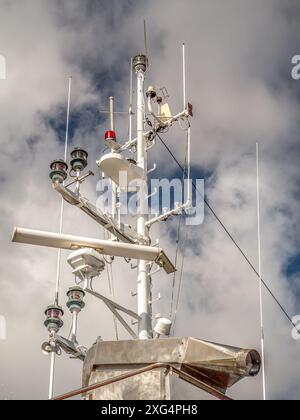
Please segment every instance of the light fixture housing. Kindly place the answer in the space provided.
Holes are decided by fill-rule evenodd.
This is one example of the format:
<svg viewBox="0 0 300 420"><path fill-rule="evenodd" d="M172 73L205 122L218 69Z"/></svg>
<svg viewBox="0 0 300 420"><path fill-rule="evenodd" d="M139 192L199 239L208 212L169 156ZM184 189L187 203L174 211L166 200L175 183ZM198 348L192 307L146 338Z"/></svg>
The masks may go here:
<svg viewBox="0 0 300 420"><path fill-rule="evenodd" d="M71 161L70 163L72 168L75 172L80 171L80 172L84 170L89 162L87 162L88 154L84 149L77 147L71 152Z"/></svg>
<svg viewBox="0 0 300 420"><path fill-rule="evenodd" d="M59 159L54 161L50 164L50 167L51 171L49 175L53 183L58 183L62 184L67 178L67 173L68 167L67 163L63 160Z"/></svg>
<svg viewBox="0 0 300 420"><path fill-rule="evenodd" d="M111 130L109 130L105 132L105 140L106 142L111 141L116 141L116 135L115 131Z"/></svg>
<svg viewBox="0 0 300 420"><path fill-rule="evenodd" d="M146 72L148 65L148 60L145 54L138 54L134 57L133 62L133 67L137 73L138 72L141 71Z"/></svg>
<svg viewBox="0 0 300 420"><path fill-rule="evenodd" d="M82 288L78 287L75 286L70 288L67 293L68 298L67 305L71 313L77 312L78 313L84 308L85 304L83 300L85 293Z"/></svg>
<svg viewBox="0 0 300 420"><path fill-rule="evenodd" d="M47 327L49 332L56 332L56 333L60 330L64 323L63 324L62 318L64 314L63 309L59 306L54 304L47 307L46 312L45 310L46 319L44 323L45 327Z"/></svg>
<svg viewBox="0 0 300 420"><path fill-rule="evenodd" d="M165 318L160 318L157 323L154 329L155 334L155 338L159 338L162 335L169 336L171 330L172 324L172 323L169 319Z"/></svg>
<svg viewBox="0 0 300 420"><path fill-rule="evenodd" d="M147 98L151 97L149 98L154 99L157 95L157 94L154 87L153 86L149 86L149 87L146 93Z"/></svg>

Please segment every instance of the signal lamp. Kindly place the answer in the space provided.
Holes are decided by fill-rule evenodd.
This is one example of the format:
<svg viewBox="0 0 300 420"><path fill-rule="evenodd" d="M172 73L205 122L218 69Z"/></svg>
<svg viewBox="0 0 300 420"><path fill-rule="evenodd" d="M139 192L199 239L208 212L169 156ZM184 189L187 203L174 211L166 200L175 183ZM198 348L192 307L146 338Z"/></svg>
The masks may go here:
<svg viewBox="0 0 300 420"><path fill-rule="evenodd" d="M67 306L72 314L74 312L78 313L84 308L85 304L83 300L85 293L82 288L78 287L72 287L68 290L67 295L68 297Z"/></svg>
<svg viewBox="0 0 300 420"><path fill-rule="evenodd" d="M105 132L105 141L116 141L116 135L115 131L111 130L109 130Z"/></svg>
<svg viewBox="0 0 300 420"><path fill-rule="evenodd" d="M67 178L67 174L68 166L63 160L54 160L50 165L51 172L50 173L50 179L51 179L53 183L58 183L62 184Z"/></svg>
<svg viewBox="0 0 300 420"><path fill-rule="evenodd" d="M144 73L147 69L148 65L148 61L147 57L143 54L139 54L135 56L133 60L133 68L134 68L136 72L143 71Z"/></svg>
<svg viewBox="0 0 300 420"><path fill-rule="evenodd" d="M52 305L48 306L45 312L46 318L44 324L48 329L49 333L53 331L57 333L63 325L62 317L64 313L61 307L56 305Z"/></svg>
<svg viewBox="0 0 300 420"><path fill-rule="evenodd" d="M73 171L77 172L78 171L82 171L86 168L87 164L88 153L84 150L80 148L76 148L72 151L71 156L71 166L73 170Z"/></svg>

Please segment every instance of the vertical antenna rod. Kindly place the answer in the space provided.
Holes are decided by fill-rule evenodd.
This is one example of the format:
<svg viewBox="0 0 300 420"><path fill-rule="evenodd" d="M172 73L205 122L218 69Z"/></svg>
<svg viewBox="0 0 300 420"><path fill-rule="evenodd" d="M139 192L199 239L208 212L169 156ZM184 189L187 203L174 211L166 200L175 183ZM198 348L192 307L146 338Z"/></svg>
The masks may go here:
<svg viewBox="0 0 300 420"><path fill-rule="evenodd" d="M185 45L183 42L182 47L182 61L183 79L183 109L185 110L187 105L186 100L186 64L185 49Z"/></svg>
<svg viewBox="0 0 300 420"><path fill-rule="evenodd" d="M148 65L148 59L149 55L148 48L147 29L147 24L145 18L144 20L144 40L145 54L147 61L147 67Z"/></svg>
<svg viewBox="0 0 300 420"><path fill-rule="evenodd" d="M116 183L111 180L112 194L112 217L118 216L118 221L120 217L120 210L119 208L117 212L118 192L118 187ZM115 131L114 107L114 97L110 95L109 102L109 108L110 126L110 130ZM111 264L108 268L108 277L110 278L111 286L111 293L114 299L115 295L115 291L113 277L112 267ZM117 341L118 339L118 328L117 321L115 315L113 315L113 320L116 336ZM114 240L116 236L112 234L110 239ZM110 152L114 152L113 148Z"/></svg>
<svg viewBox="0 0 300 420"><path fill-rule="evenodd" d="M132 139L132 120L133 115L132 111L133 105L133 60L131 57L130 68L130 86L129 105L129 139L130 143Z"/></svg>
<svg viewBox="0 0 300 420"><path fill-rule="evenodd" d="M68 92L67 118L66 125L65 145L64 154L64 160L66 163L67 159L68 144L69 128L70 106L71 99L72 77L69 77ZM52 352L51 355L50 371L49 390L49 399L53 398L54 379L55 373L55 356L56 356L55 352ZM55 304L58 305L59 303L59 294L60 278L61 256L61 248L58 252L57 265L56 281L55 294ZM64 201L62 197L61 204L60 219L59 232L61 235L63 228Z"/></svg>
<svg viewBox="0 0 300 420"><path fill-rule="evenodd" d="M114 219L116 215L117 197L117 187L116 183L111 180L112 194L112 204L111 208L112 216ZM109 102L109 108L110 126L110 130L115 131L114 112L114 97L110 95ZM111 239L115 239L115 237L112 233ZM114 151L112 148L111 152L113 153Z"/></svg>
<svg viewBox="0 0 300 420"><path fill-rule="evenodd" d="M257 227L258 249L258 262L259 270L258 268L259 278L259 283L260 305L260 323L261 335L262 369L262 380L263 396L263 400L266 400L266 387L265 366L265 362L264 339L264 334L263 311L263 305L262 286L263 288L262 279L261 256L261 240L260 217L260 201L259 178L259 145L257 141L256 146L256 160L257 182Z"/></svg>
<svg viewBox="0 0 300 420"><path fill-rule="evenodd" d="M109 107L110 123L110 130L114 131L115 130L114 117L114 98L112 95L109 99Z"/></svg>
<svg viewBox="0 0 300 420"><path fill-rule="evenodd" d="M145 74L147 67L147 57L143 55L138 55L134 58L133 63L137 76L137 164L141 169L143 173L143 185L140 186L138 193L138 200L139 204L138 208L137 229L138 234L144 237L148 236L145 217L148 212L148 207L147 192L145 191L147 183L147 147L144 132L145 109L144 100L144 84ZM138 282L137 286L138 304L138 314L141 318L139 322L139 339L148 339L152 337L151 329L150 304L150 280L148 273L147 265L146 261L140 260L138 263Z"/></svg>
<svg viewBox="0 0 300 420"><path fill-rule="evenodd" d="M69 129L70 106L71 97L72 77L69 77L68 96L67 114L66 129L65 141L64 158L65 163L67 160L68 143ZM57 267L56 281L55 294L55 304L58 305L59 303L58 298L59 300L59 292L60 276L61 254L61 250L60 248L58 252ZM61 235L63 228L63 221L64 205L64 201L62 197L61 203L60 222L59 228L59 232Z"/></svg>

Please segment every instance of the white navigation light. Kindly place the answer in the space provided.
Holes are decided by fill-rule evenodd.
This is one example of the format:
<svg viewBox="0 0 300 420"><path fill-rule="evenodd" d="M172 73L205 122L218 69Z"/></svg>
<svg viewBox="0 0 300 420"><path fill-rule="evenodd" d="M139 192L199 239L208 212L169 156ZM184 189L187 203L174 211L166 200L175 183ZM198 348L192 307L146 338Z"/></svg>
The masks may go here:
<svg viewBox="0 0 300 420"><path fill-rule="evenodd" d="M86 168L87 164L88 153L84 150L78 147L76 147L71 153L71 166L74 172L80 171L78 172L80 172L84 170Z"/></svg>
<svg viewBox="0 0 300 420"><path fill-rule="evenodd" d="M68 175L67 174L68 166L66 162L60 159L54 161L50 164L50 168L51 170L50 175L49 175L53 183L57 183L61 184L66 180Z"/></svg>

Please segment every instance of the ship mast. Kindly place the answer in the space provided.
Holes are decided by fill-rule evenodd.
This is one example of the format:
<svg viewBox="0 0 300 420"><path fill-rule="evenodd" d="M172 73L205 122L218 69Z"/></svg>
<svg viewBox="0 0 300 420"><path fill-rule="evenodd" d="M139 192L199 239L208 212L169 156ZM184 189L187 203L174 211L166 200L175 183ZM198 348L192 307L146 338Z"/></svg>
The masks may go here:
<svg viewBox="0 0 300 420"><path fill-rule="evenodd" d="M144 99L144 88L145 74L147 67L147 58L143 55L137 55L133 61L133 65L137 76L137 166L142 170L142 181L138 193L137 233L148 240L148 234L146 226L146 215L148 212L147 188L144 187L147 186L147 149L144 131L145 110ZM152 331L150 312L150 279L148 274L147 263L145 260L139 260L138 265L137 295L138 299L138 314L140 317L138 333L140 339L147 339L151 338L151 329Z"/></svg>
<svg viewBox="0 0 300 420"><path fill-rule="evenodd" d="M151 282L152 276L162 268L167 274L176 273L176 268L158 244L151 244L150 231L152 225L189 211L192 206L192 192L190 184L191 146L191 136L190 119L193 115L192 107L186 100L185 44L182 48L183 70L183 110L176 114L172 114L168 103L163 103L166 96L162 87L162 97L154 86L150 86L145 93L145 76L148 66L147 54L137 54L131 62L131 79L129 115L129 137L126 142L119 143L115 132L114 109L114 97L109 98L109 112L110 128L105 135L105 141L108 151L96 162L101 175L109 179L111 187L111 205L107 211L95 206L81 194L81 184L94 173L81 174L87 166L88 153L80 147L75 148L71 154L71 170L69 174L66 161L57 160L52 162L50 176L53 188L64 200L84 213L110 233L110 240L82 237L72 235L16 228L13 235L13 242L71 250L68 260L75 276L76 286L69 289L67 304L73 319L71 340L57 335L63 324L62 318L64 313L61 307L54 305L47 307L45 324L49 333L49 340L42 345L43 353L52 355L51 373L53 379L55 356L64 352L83 361L83 384L87 387L77 391L74 395L84 394L86 389L94 390L92 398L105 400L126 398L147 400L170 399L170 373L175 373L184 380L221 399L228 399L225 393L228 388L244 377L258 375L261 362L259 354L254 350L248 350L212 343L189 337L170 338L171 321L160 316L156 325L152 328L152 303ZM186 136L187 191L182 204L176 202L173 209L163 209L162 213L149 218L148 199L157 192L148 193L148 174L156 168L148 170L147 157L149 150L156 145L156 137L176 124L180 124ZM109 309L131 337L131 339L116 342L97 340L90 350L79 344L77 340L78 326L78 315L85 306L84 299L86 293L96 298ZM99 293L92 286L93 279L101 275L106 265L115 262L115 256L137 261L137 311L131 310ZM121 222L120 195L122 191L136 193L137 200L136 229ZM132 79L133 69L136 74L137 92L136 119L137 137L132 139ZM97 382L99 378L103 381L90 389L88 385ZM136 160L127 157L128 153L136 153ZM68 175L72 177L73 181L65 185ZM149 131L144 130L146 119L150 127ZM134 331L132 324L138 324L138 332ZM141 370L136 370L136 366L147 366ZM131 325L125 318L131 317ZM109 262L103 255L111 257ZM158 268L152 272L155 263ZM52 381L50 398L53 391ZM154 103L158 111L154 111ZM108 385L107 390L101 388Z"/></svg>

